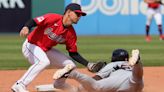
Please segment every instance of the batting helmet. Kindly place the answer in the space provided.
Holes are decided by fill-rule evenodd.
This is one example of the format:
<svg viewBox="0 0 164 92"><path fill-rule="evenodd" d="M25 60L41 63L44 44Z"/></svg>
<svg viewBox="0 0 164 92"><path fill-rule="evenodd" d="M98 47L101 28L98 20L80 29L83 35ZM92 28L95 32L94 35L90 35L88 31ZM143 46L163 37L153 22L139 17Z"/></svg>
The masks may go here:
<svg viewBox="0 0 164 92"><path fill-rule="evenodd" d="M128 60L129 59L129 55L127 51L123 49L117 49L115 50L114 50L112 54L112 58L111 62L122 61Z"/></svg>

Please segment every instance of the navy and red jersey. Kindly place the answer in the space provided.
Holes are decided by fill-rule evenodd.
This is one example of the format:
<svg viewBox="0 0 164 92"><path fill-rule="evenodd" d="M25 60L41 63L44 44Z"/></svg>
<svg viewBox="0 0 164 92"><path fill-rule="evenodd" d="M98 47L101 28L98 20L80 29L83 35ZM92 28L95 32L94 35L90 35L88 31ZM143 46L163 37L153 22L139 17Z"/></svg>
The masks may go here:
<svg viewBox="0 0 164 92"><path fill-rule="evenodd" d="M150 8L156 9L160 7L160 4L156 2L154 3L149 3L148 6Z"/></svg>
<svg viewBox="0 0 164 92"><path fill-rule="evenodd" d="M27 39L28 37L28 42L29 42L38 46L43 50L46 51L50 50L52 47L57 45L58 44L64 44L66 45L66 49L70 52L77 52L77 47L76 42L77 38L76 33L73 27L73 26L68 27L64 27L62 21L63 16L62 15L49 13L50 14L46 14L42 16L34 18L35 23L36 21L37 27L28 35Z"/></svg>

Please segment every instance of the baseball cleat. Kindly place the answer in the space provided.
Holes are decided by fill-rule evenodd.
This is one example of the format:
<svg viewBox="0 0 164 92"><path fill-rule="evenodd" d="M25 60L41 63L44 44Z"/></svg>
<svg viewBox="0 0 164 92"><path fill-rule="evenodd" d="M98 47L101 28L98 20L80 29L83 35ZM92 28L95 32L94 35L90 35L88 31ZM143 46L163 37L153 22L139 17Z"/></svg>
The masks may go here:
<svg viewBox="0 0 164 92"><path fill-rule="evenodd" d="M28 92L30 91L26 90L25 86L19 83L16 83L12 86L11 90L14 92Z"/></svg>
<svg viewBox="0 0 164 92"><path fill-rule="evenodd" d="M129 58L129 65L133 66L134 65L138 62L139 62L140 57L140 53L138 49L134 49L136 50L132 50L132 57Z"/></svg>
<svg viewBox="0 0 164 92"><path fill-rule="evenodd" d="M74 66L71 64L66 65L63 69L61 69L57 70L53 76L53 78L54 80L62 78L67 78L68 77L70 72L74 69Z"/></svg>
<svg viewBox="0 0 164 92"><path fill-rule="evenodd" d="M152 41L151 40L151 37L150 36L146 36L146 39L144 39L148 42Z"/></svg>
<svg viewBox="0 0 164 92"><path fill-rule="evenodd" d="M164 40L164 36L162 35L161 34L159 40Z"/></svg>

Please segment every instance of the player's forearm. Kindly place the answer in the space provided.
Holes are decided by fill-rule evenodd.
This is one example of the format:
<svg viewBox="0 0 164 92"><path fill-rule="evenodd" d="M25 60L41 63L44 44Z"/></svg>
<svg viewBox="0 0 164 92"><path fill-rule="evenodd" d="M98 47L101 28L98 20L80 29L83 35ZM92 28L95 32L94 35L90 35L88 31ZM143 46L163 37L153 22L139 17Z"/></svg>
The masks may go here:
<svg viewBox="0 0 164 92"><path fill-rule="evenodd" d="M85 66L89 65L88 64L88 61L82 57L79 53L75 52L69 52L70 57L71 57L76 61Z"/></svg>
<svg viewBox="0 0 164 92"><path fill-rule="evenodd" d="M133 76L137 78L135 79L142 79L143 75L143 66L141 62L138 62L138 63L134 65L133 70Z"/></svg>
<svg viewBox="0 0 164 92"><path fill-rule="evenodd" d="M29 33L32 27L35 27L37 25L35 21L32 19L30 19L30 20L26 22L23 28L21 29L20 34L21 37L26 37Z"/></svg>
<svg viewBox="0 0 164 92"><path fill-rule="evenodd" d="M33 27L37 26L36 22L32 19L31 19L27 21L24 26L27 27L28 27L29 30Z"/></svg>

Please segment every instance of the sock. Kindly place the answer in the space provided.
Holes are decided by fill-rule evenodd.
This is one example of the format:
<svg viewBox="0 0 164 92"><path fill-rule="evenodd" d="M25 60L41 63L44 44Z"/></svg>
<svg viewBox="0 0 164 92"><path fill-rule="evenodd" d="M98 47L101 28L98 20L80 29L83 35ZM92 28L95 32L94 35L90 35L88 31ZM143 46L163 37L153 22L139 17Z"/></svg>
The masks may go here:
<svg viewBox="0 0 164 92"><path fill-rule="evenodd" d="M158 25L158 28L160 36L162 36L162 25Z"/></svg>
<svg viewBox="0 0 164 92"><path fill-rule="evenodd" d="M146 25L146 36L149 36L149 32L150 26L148 25Z"/></svg>

